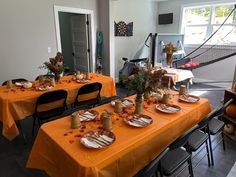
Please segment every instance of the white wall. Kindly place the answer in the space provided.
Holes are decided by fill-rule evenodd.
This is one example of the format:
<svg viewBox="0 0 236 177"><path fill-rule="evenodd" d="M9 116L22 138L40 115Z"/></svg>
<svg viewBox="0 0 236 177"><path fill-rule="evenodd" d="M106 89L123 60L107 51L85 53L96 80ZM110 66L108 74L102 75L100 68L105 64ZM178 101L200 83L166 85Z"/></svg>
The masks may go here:
<svg viewBox="0 0 236 177"><path fill-rule="evenodd" d="M98 19L97 4L97 0L26 0L16 1L14 0L1 0L0 3L0 42L1 40L0 47L0 83L9 79L23 77L32 81L39 74L45 73L47 71L38 69L38 67L48 60L49 57L55 57L57 50L53 6L55 5L79 8L93 10L95 19L95 30L97 30ZM52 52L48 53L47 48L52 47Z"/></svg>
<svg viewBox="0 0 236 177"><path fill-rule="evenodd" d="M118 37L116 36L114 40L115 44L114 48L115 52L115 73L116 81L118 78L118 73L121 68L123 64L122 57L126 57L132 59L138 51L144 44L145 40L149 33L155 33L156 31L157 21L156 16L157 18L157 2L146 0L120 0L116 1L112 1L113 10L111 14L115 22L123 21L127 23L133 22L133 36L129 37ZM113 26L114 31L114 23Z"/></svg>
<svg viewBox="0 0 236 177"><path fill-rule="evenodd" d="M170 0L168 1L158 2L158 14L167 13L174 13L173 24L165 25L158 25L157 28L158 33L180 33L180 27L181 7L182 5L198 3L217 2L230 2L234 1L235 3L235 0L226 0L222 1L210 0ZM236 64L236 56L230 58L223 61L212 64L202 68L196 69L193 72L195 76L195 77L212 80L232 80L233 76L234 69ZM211 49L212 53L209 53L209 57L215 53L219 51L217 50L212 50ZM187 53L193 50L193 48L186 48Z"/></svg>

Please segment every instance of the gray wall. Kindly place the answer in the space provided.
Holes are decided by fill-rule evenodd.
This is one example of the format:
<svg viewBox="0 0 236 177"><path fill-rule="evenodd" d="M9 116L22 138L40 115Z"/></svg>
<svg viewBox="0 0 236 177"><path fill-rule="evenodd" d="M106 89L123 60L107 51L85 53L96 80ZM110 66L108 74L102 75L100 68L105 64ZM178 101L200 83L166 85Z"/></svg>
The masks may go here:
<svg viewBox="0 0 236 177"><path fill-rule="evenodd" d="M139 57L135 54L139 51L143 49L144 53L143 57L148 57L149 49L144 47L144 43L149 33L155 33L156 31L157 21L156 16L157 18L157 2L150 1L136 0L120 0L116 1L113 1L113 10L111 14L115 22L124 21L127 23L133 22L133 36L129 37L118 37L120 36L115 37L115 50L115 73L116 81L118 78L118 71L122 68L123 64L122 57L126 57L130 59L134 59L134 57ZM114 31L114 26L113 29Z"/></svg>
<svg viewBox="0 0 236 177"><path fill-rule="evenodd" d="M59 16L60 32L62 48L62 51L64 59L64 64L70 68L70 70L73 70L74 66L72 54L73 49L72 48L72 43L71 28L70 17L74 15L78 15L79 14L67 13L63 12L59 12Z"/></svg>
<svg viewBox="0 0 236 177"><path fill-rule="evenodd" d="M45 73L47 71L37 68L44 63L43 62L47 61L49 57L54 57L57 51L55 27L53 6L55 5L79 8L93 10L95 19L95 30L97 30L98 19L97 0L23 0L19 1L11 0L1 0L0 5L0 41L1 39L0 48L0 59L1 63L0 68L0 82L2 82L9 79L23 77L27 79L32 80L39 74ZM52 47L52 52L48 53L47 48Z"/></svg>
<svg viewBox="0 0 236 177"><path fill-rule="evenodd" d="M110 35L110 1L112 0L99 0L98 7L99 14L98 12L99 18L99 32L100 30L103 34L103 56L102 60L103 66L103 74L108 75L112 74L110 72Z"/></svg>
<svg viewBox="0 0 236 177"><path fill-rule="evenodd" d="M158 14L167 13L174 13L173 24L165 25L158 25L157 28L158 33L180 33L180 28L181 6L187 4L199 3L204 2L202 3L213 2L218 2L215 0L172 0L168 1L158 2ZM223 61L200 68L193 71L195 77L210 80L232 80L233 76L234 69L236 64L236 56L234 56ZM212 50L208 53L208 57L212 57L214 54L219 53L219 57L222 50L223 49L215 49L217 50ZM185 50L186 48L187 53L193 50L195 48L190 48L186 47ZM236 1L232 0L224 0L223 2ZM201 51L200 49L199 52Z"/></svg>

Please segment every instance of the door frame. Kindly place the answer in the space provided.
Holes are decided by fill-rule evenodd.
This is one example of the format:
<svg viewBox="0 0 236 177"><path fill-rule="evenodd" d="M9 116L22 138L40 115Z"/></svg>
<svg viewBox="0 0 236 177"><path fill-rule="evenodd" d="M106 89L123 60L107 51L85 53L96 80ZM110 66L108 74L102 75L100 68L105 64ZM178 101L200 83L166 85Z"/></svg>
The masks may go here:
<svg viewBox="0 0 236 177"><path fill-rule="evenodd" d="M89 34L88 34L90 37L88 43L89 41L90 53L89 70L90 72L94 72L95 70L95 62L96 64L95 57L96 52L95 49L95 35L94 18L94 14L93 10L82 9L78 8L69 7L61 6L54 5L54 9L55 27L56 32L57 50L60 52L62 52L61 43L60 31L59 20L59 12L64 12L71 13L88 15L90 20L89 30Z"/></svg>

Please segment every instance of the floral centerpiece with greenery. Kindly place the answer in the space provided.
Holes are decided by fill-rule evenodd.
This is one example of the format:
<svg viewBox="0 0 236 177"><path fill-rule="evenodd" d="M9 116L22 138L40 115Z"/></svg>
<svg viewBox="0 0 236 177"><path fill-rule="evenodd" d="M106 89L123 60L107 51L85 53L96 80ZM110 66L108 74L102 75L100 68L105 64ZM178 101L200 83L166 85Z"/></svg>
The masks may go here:
<svg viewBox="0 0 236 177"><path fill-rule="evenodd" d="M64 69L63 62L63 57L62 53L58 52L57 52L56 56L53 58L49 58L49 62L44 62L43 68L44 68L48 69L50 73L51 73L55 76L55 80L58 81L59 81L60 78L62 73L63 73Z"/></svg>
<svg viewBox="0 0 236 177"><path fill-rule="evenodd" d="M177 48L171 43L170 43L166 45L165 46L163 49L163 53L166 53L166 61L167 65L172 66L172 59L173 53L177 51Z"/></svg>

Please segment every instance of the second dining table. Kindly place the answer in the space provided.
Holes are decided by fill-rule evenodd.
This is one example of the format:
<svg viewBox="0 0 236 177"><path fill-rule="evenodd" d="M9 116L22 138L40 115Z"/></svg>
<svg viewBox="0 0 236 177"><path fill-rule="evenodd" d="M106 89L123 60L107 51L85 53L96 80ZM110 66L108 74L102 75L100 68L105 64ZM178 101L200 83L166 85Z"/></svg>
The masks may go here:
<svg viewBox="0 0 236 177"><path fill-rule="evenodd" d="M33 87L28 89L21 87L14 87L9 89L5 86L0 86L0 120L3 124L3 128L2 133L8 140L12 140L20 133L16 124L16 121L21 120L33 114L35 110L36 101L39 96L46 91L40 91ZM67 103L68 104L74 103L79 88L87 83L77 83L74 76L65 76L61 78L60 83L51 89L47 91L50 91L62 89L66 90L68 92ZM102 85L101 96L108 97L116 95L116 90L113 78L95 73L90 73L90 80L88 83L95 82L99 82L103 84Z"/></svg>
<svg viewBox="0 0 236 177"><path fill-rule="evenodd" d="M153 122L148 126L140 128L130 126L126 124L123 117L124 113L119 114L113 113L112 122L113 132L115 136L115 142L106 148L98 149L91 149L84 146L81 142L81 137L87 132L101 128L100 117L93 121L83 123L83 128L76 130L70 128L71 122L71 115L45 124L40 128L32 149L26 167L44 170L50 177L62 177L66 176L75 177L129 177L134 175L154 159L169 145L186 131L195 125L200 121L212 110L208 99L202 97L197 103L187 103L180 101L177 92L171 93L171 103L177 105L182 109L179 112L171 114L160 112L156 108L159 103L144 101L144 107L142 114L151 117ZM109 103L92 109L96 111L101 115L104 111L114 112L114 107ZM126 98L134 102L135 96Z"/></svg>

